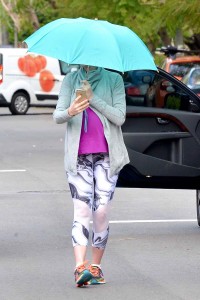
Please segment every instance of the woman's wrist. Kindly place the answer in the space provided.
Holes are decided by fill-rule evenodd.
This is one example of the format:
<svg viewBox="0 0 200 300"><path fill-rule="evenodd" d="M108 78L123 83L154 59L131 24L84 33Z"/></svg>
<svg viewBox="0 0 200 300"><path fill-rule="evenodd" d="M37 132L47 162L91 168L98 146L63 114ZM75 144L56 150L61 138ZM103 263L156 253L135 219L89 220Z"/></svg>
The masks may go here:
<svg viewBox="0 0 200 300"><path fill-rule="evenodd" d="M72 114L71 115L70 108L68 108L68 115L71 117L75 116Z"/></svg>

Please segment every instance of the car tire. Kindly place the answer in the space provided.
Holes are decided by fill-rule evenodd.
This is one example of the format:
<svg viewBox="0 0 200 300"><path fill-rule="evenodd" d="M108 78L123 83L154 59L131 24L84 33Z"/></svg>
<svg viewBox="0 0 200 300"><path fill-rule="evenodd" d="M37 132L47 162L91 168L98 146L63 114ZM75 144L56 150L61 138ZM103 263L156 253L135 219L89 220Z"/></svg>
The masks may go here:
<svg viewBox="0 0 200 300"><path fill-rule="evenodd" d="M14 94L12 98L11 103L9 107L10 110L13 115L24 115L28 111L30 103L29 95L23 92L18 92Z"/></svg>
<svg viewBox="0 0 200 300"><path fill-rule="evenodd" d="M196 190L196 202L197 216L197 222L200 227L200 190Z"/></svg>

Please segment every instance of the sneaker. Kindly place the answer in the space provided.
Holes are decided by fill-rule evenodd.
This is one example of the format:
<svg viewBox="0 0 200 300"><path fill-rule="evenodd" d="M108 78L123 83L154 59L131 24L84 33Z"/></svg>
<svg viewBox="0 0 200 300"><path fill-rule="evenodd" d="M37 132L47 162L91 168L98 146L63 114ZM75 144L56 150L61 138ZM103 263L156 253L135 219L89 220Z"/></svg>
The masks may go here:
<svg viewBox="0 0 200 300"><path fill-rule="evenodd" d="M106 283L102 270L97 266L90 265L89 267L89 271L92 275L92 279L88 282L89 285L104 284Z"/></svg>
<svg viewBox="0 0 200 300"><path fill-rule="evenodd" d="M92 274L88 271L90 270L86 269L85 264L84 262L83 264L79 266L76 268L74 273L75 277L75 281L77 285L77 287L82 287L80 286L87 285L88 283L88 281L90 281L92 277Z"/></svg>

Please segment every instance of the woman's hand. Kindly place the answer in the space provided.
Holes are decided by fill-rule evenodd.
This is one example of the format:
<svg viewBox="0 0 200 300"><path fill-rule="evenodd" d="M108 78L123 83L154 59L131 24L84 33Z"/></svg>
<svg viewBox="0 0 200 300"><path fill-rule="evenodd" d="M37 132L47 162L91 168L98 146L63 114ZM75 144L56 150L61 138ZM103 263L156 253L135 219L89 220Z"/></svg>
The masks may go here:
<svg viewBox="0 0 200 300"><path fill-rule="evenodd" d="M89 107L89 101L90 100L86 99L80 101L81 97L80 94L72 103L68 109L68 113L70 116L74 116L80 113Z"/></svg>

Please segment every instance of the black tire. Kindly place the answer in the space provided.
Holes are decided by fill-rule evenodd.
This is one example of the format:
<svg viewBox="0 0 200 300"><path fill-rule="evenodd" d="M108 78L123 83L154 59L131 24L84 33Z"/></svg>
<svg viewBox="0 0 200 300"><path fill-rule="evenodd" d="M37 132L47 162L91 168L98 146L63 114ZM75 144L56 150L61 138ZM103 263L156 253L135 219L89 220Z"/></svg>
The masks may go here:
<svg viewBox="0 0 200 300"><path fill-rule="evenodd" d="M200 190L196 190L196 202L197 216L197 222L200 227Z"/></svg>
<svg viewBox="0 0 200 300"><path fill-rule="evenodd" d="M18 92L14 94L12 98L11 103L9 107L10 110L13 115L24 115L28 111L30 103L29 96L29 95L23 92Z"/></svg>

